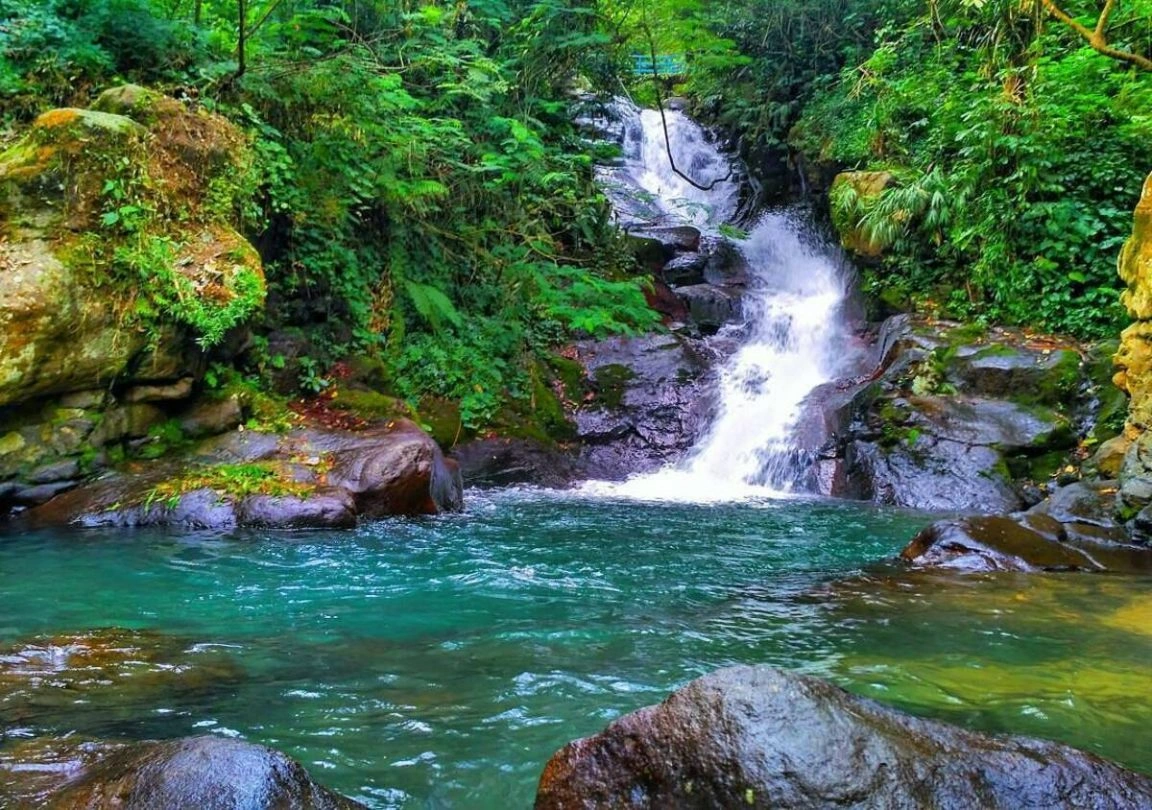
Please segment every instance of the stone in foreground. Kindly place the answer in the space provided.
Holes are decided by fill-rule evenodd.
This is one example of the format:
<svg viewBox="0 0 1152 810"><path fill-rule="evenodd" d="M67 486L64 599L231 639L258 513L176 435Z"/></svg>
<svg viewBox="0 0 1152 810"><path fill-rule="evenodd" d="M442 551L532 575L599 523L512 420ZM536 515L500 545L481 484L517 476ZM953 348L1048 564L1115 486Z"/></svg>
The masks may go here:
<svg viewBox="0 0 1152 810"><path fill-rule="evenodd" d="M245 810L354 810L364 806L340 796L316 784L299 763L270 748L237 740L206 736L132 745L105 757L48 799L48 810Z"/></svg>
<svg viewBox="0 0 1152 810"><path fill-rule="evenodd" d="M982 808L986 810L1152 808L1152 779L1066 745L1019 737L991 737L930 720L916 718L850 694L822 680L770 668L745 666L720 670L690 683L661 703L619 718L598 735L572 742L555 754L544 769L535 804L537 810L591 810L597 808L803 808L879 808L917 810L924 808Z"/></svg>

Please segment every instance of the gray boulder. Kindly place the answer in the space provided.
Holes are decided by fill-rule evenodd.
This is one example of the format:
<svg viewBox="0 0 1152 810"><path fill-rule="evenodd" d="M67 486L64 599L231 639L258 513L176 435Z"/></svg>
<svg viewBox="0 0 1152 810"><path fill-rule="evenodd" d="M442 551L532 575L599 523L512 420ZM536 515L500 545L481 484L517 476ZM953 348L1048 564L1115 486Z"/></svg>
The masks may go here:
<svg viewBox="0 0 1152 810"><path fill-rule="evenodd" d="M690 683L663 702L622 717L594 736L571 743L555 754L543 771L535 804L536 810L578 810L638 808L731 808L901 810L932 808L999 810L1134 810L1152 807L1152 779L1066 745L1021 737L994 737L911 716L848 693L824 681L766 666L723 669Z"/></svg>

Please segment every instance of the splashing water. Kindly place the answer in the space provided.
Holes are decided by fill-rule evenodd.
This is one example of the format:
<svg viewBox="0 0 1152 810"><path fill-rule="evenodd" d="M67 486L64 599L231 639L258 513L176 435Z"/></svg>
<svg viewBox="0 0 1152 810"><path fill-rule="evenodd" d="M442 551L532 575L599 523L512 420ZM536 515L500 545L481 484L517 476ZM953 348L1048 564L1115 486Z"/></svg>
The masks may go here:
<svg viewBox="0 0 1152 810"><path fill-rule="evenodd" d="M796 446L795 433L804 400L814 388L834 378L855 355L843 314L847 283L838 251L817 238L798 211L773 211L760 216L745 239L734 242L749 267L749 285L742 302L744 323L738 327L743 343L720 370L718 411L708 431L685 460L655 473L636 476L621 484L591 483L589 492L650 500L704 502L779 496L791 490L805 455ZM671 171L658 112L645 111L625 121L625 168L614 170L654 196L653 209L716 234L721 223L736 213L738 184L724 179L707 192L695 187ZM729 172L728 161L697 125L679 112L668 112L669 135L677 166L704 187Z"/></svg>
<svg viewBox="0 0 1152 810"><path fill-rule="evenodd" d="M735 216L739 200L740 184L731 162L710 140L705 130L681 112L666 110L663 119L657 110L641 110L626 102L618 101L612 105L612 114L622 121L623 166L601 168L599 177L613 203L618 218L624 226L685 224L700 227L714 226ZM669 159L669 144L676 170ZM664 132L665 121L667 126L667 141Z"/></svg>

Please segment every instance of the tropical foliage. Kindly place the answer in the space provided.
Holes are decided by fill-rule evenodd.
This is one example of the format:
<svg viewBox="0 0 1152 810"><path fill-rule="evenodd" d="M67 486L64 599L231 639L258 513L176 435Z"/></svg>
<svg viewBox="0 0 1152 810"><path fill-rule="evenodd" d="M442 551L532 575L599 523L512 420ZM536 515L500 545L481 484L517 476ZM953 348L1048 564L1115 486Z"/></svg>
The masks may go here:
<svg viewBox="0 0 1152 810"><path fill-rule="evenodd" d="M235 213L263 253L271 291L268 330L294 329L306 335L309 353L301 371L316 384L315 369L351 353L374 353L387 361L396 391L412 399L431 394L458 400L469 424L481 425L505 399L525 393L534 358L573 335L600 335L650 327L656 322L609 221L607 204L593 182L590 148L573 129L566 90L586 60L594 73L599 46L607 43L590 6L570 0L486 0L460 4L205 0L191 3L138 0L0 0L0 85L9 121L23 120L51 105L86 103L95 89L124 78L152 84L231 116L251 132L257 157L248 203Z"/></svg>

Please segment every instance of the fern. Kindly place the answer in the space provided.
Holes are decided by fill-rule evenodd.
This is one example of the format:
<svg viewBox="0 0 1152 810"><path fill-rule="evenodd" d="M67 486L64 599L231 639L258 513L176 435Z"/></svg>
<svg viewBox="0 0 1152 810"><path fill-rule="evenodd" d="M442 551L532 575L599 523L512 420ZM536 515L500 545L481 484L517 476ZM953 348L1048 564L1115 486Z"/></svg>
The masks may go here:
<svg viewBox="0 0 1152 810"><path fill-rule="evenodd" d="M442 331L446 322L458 328L463 326L464 322L460 313L445 293L435 286L405 279L404 288L413 307L435 332Z"/></svg>

